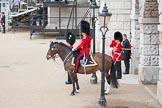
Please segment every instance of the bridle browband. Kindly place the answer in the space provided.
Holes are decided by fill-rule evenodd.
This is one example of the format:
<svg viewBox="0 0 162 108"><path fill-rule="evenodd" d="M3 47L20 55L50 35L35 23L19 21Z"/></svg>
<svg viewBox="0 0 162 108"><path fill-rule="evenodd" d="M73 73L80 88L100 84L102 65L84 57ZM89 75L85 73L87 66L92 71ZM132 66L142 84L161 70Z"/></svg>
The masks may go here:
<svg viewBox="0 0 162 108"><path fill-rule="evenodd" d="M71 51L67 54L66 55L64 60L63 61L65 65L68 60L69 62L69 60L72 56L72 51ZM58 49L55 44L56 43L52 43L50 44L50 48L53 52L53 48L55 51L56 49L58 53ZM55 53L53 56L51 56L53 59L54 57ZM62 43L62 45L63 45L63 44ZM54 60L55 60L56 59L54 59Z"/></svg>

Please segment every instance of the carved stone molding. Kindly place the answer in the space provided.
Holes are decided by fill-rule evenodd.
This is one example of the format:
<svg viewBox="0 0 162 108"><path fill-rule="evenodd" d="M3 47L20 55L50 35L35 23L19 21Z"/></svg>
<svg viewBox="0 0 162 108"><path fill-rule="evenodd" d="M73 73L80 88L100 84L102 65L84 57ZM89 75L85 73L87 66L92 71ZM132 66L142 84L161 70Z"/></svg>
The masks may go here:
<svg viewBox="0 0 162 108"><path fill-rule="evenodd" d="M159 66L159 56L151 56L151 66Z"/></svg>
<svg viewBox="0 0 162 108"><path fill-rule="evenodd" d="M150 66L151 64L151 57L149 56L140 55L140 64L146 66Z"/></svg>

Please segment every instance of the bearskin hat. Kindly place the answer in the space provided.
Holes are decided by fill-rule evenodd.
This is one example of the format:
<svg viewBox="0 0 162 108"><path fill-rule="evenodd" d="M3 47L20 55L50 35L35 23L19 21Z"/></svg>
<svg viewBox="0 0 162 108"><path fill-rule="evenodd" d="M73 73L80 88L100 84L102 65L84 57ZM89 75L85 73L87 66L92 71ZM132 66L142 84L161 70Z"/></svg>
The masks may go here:
<svg viewBox="0 0 162 108"><path fill-rule="evenodd" d="M90 33L90 26L89 22L88 22L84 20L82 20L81 23L81 32L86 33L88 36Z"/></svg>
<svg viewBox="0 0 162 108"><path fill-rule="evenodd" d="M66 42L70 44L71 45L73 45L74 44L76 39L75 35L73 35L70 31L68 34L67 32L66 38Z"/></svg>
<svg viewBox="0 0 162 108"><path fill-rule="evenodd" d="M119 40L121 43L123 39L121 32L118 31L114 33L114 40Z"/></svg>

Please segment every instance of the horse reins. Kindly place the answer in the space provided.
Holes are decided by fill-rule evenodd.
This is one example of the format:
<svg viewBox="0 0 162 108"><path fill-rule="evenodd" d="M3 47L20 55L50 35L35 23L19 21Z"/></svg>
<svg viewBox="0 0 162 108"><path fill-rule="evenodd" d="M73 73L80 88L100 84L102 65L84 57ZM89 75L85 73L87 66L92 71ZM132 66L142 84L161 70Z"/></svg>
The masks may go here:
<svg viewBox="0 0 162 108"><path fill-rule="evenodd" d="M64 62L64 65L68 60L69 62L69 58L70 59L72 55L72 51L70 51L65 58L63 62Z"/></svg>

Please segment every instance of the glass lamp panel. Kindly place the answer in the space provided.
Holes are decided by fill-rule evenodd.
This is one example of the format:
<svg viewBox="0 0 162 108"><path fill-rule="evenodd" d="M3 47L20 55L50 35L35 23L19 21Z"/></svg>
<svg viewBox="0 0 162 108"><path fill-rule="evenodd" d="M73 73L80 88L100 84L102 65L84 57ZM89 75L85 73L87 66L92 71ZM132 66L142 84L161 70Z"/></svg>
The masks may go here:
<svg viewBox="0 0 162 108"><path fill-rule="evenodd" d="M99 16L99 22L101 26L105 26L107 26L110 21L111 16ZM104 17L105 19L105 25L104 24Z"/></svg>

